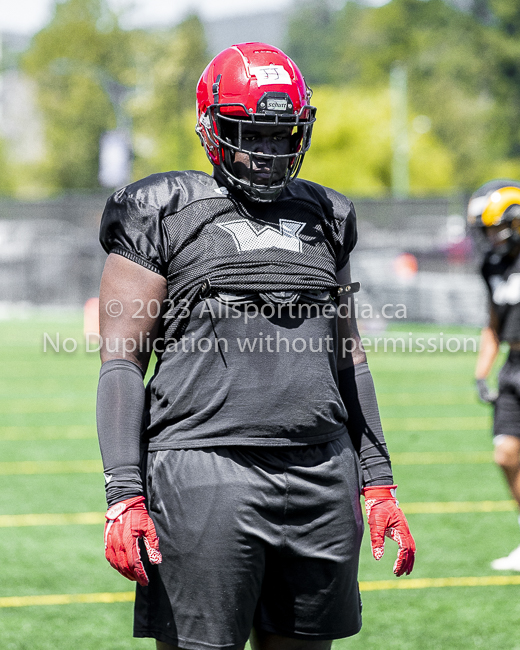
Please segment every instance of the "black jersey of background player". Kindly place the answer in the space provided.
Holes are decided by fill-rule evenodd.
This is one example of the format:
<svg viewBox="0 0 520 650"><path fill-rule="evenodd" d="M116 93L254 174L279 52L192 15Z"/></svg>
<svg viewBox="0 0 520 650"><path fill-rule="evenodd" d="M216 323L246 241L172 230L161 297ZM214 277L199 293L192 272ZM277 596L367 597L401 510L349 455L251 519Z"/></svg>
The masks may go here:
<svg viewBox="0 0 520 650"><path fill-rule="evenodd" d="M299 445L331 440L344 433L347 415L337 389L337 306L323 290L335 283L335 273L345 265L356 240L355 213L351 202L340 193L300 179L291 183L274 203L254 203L242 201L206 173L189 171L156 174L116 192L107 202L101 225L101 241L106 251L117 253L167 278L169 300L176 304L196 286L196 299L189 304L189 315L179 330L178 319L165 315L156 371L148 386L148 433L150 450L236 444L275 445ZM198 291L200 280L209 275L215 285L227 288L204 296ZM284 306L275 302L280 295L293 295L293 302Z"/></svg>
<svg viewBox="0 0 520 650"><path fill-rule="evenodd" d="M508 256L501 256L491 251L486 254L483 262L481 271L488 288L491 303L498 320L498 333L500 340L511 343L520 341L520 254L512 257Z"/></svg>

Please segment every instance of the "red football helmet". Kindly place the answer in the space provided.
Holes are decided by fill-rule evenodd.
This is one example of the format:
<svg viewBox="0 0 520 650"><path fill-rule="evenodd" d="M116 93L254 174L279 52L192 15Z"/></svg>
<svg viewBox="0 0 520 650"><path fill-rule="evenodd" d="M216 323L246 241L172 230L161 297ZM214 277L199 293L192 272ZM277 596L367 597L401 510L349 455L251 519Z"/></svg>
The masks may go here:
<svg viewBox="0 0 520 650"><path fill-rule="evenodd" d="M315 120L316 108L308 104L313 93L307 86L301 73L293 61L277 48L263 43L244 43L231 46L216 56L205 69L197 85L197 122L196 131L211 163L219 168L229 186L242 190L250 200L266 202L275 200L287 184L296 177L301 167L304 156L310 147L312 127ZM263 125L280 125L292 127L291 152L287 154L277 154L253 153L242 148L242 127L244 123ZM264 186L252 182L253 157L271 161L271 174L269 180ZM248 181L233 174L232 162L235 152L248 154L250 175ZM282 159L287 168L282 180L273 179L276 159ZM234 137L226 137L226 131L230 133L230 127L234 128Z"/></svg>

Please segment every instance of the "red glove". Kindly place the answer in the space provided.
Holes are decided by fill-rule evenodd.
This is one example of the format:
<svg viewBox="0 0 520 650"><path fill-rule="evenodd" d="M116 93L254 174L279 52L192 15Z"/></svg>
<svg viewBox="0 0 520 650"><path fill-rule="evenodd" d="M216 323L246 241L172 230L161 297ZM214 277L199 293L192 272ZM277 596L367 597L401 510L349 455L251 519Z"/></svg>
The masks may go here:
<svg viewBox="0 0 520 650"><path fill-rule="evenodd" d="M384 553L385 536L390 538L397 542L399 548L397 559L393 568L395 575L399 576L411 573L414 563L416 548L414 540L410 532L405 515L399 507L395 495L396 484L391 486L372 486L363 488L362 493L365 497L365 506L370 529L372 553L376 560L380 560Z"/></svg>
<svg viewBox="0 0 520 650"><path fill-rule="evenodd" d="M105 545L105 555L111 566L129 580L136 581L142 586L146 586L149 582L141 560L138 538L143 538L149 559L152 564L161 563L162 557L159 548L159 544L154 525L144 505L144 496L139 496L119 502L110 508L105 515L107 520L104 533Z"/></svg>

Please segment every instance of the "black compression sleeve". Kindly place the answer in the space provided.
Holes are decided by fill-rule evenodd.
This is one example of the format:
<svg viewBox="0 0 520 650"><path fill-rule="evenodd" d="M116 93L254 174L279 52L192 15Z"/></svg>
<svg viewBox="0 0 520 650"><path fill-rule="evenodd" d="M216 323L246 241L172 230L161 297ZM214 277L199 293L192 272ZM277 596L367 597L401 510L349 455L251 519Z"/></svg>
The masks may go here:
<svg viewBox="0 0 520 650"><path fill-rule="evenodd" d="M117 359L105 362L101 368L97 396L97 429L105 476L105 485L107 502L109 507L122 500L144 494L140 470L140 443L145 397L142 371L136 364L126 360Z"/></svg>
<svg viewBox="0 0 520 650"><path fill-rule="evenodd" d="M359 455L363 476L363 482L365 486L374 485L393 485L393 478L390 460L381 424L373 380L367 362L343 370L338 372L339 382L339 390L348 414L347 427L355 448Z"/></svg>

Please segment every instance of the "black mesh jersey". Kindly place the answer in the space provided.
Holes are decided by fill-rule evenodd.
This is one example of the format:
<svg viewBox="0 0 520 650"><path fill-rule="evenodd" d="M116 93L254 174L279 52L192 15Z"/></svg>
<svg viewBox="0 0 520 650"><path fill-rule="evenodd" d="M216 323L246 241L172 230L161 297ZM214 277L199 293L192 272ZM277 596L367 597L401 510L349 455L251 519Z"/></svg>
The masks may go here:
<svg viewBox="0 0 520 650"><path fill-rule="evenodd" d="M520 255L512 258L499 256L491 252L485 256L481 270L488 289L491 304L498 318L498 333L500 340L511 343L520 341Z"/></svg>
<svg viewBox="0 0 520 650"><path fill-rule="evenodd" d="M336 272L346 264L356 241L355 212L351 201L335 191L300 179L291 183L274 203L256 204L238 198L205 173L192 171L157 174L121 189L108 200L102 220L100 238L105 251L116 253L166 277L171 307L163 320L157 367L148 387L148 435L151 450L237 444L272 445L301 445L334 439L344 432L347 415L337 389L336 359L337 337L337 313L334 301L311 298L336 284ZM296 301L286 305L275 303L281 292L292 292ZM212 291L200 291L206 280Z"/></svg>

